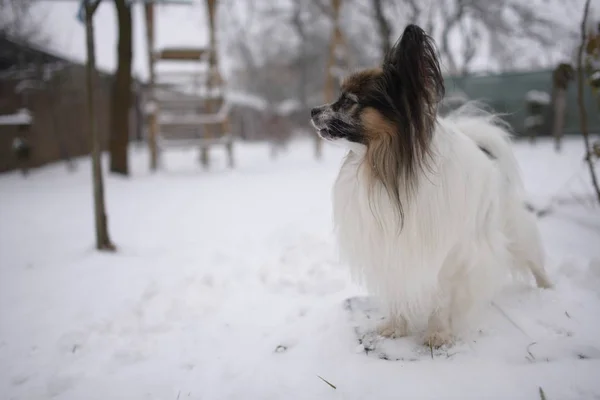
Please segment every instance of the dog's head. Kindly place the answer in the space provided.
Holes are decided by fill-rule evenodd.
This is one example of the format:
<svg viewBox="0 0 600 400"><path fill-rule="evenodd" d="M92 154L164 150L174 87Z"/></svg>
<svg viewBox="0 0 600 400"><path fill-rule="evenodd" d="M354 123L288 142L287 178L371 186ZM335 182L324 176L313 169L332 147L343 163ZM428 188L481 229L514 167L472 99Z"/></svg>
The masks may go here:
<svg viewBox="0 0 600 400"><path fill-rule="evenodd" d="M404 138L407 144L417 143L431 134L437 105L443 96L444 90L443 81L433 41L422 29L415 25L409 25L398 41L386 56L381 67L358 72L347 77L342 84L340 95L335 102L311 109L312 123L322 138L329 141L343 140L367 146L388 136L399 136Z"/></svg>
<svg viewBox="0 0 600 400"><path fill-rule="evenodd" d="M444 94L444 84L433 40L417 25L409 25L385 58L381 67L362 71L351 75L342 83L341 94L337 100L311 110L311 120L319 135L327 141L350 143L353 150L359 147L365 151L365 158L374 178L382 182L390 195L397 201L401 213L398 187L403 179L406 191L415 185L417 170L426 162L436 118L437 106Z"/></svg>

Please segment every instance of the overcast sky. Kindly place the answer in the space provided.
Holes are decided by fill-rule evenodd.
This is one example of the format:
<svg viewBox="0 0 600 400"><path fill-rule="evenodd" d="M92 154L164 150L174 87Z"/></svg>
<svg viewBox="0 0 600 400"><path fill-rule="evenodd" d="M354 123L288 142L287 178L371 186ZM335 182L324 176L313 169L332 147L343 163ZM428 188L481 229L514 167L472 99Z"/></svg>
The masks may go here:
<svg viewBox="0 0 600 400"><path fill-rule="evenodd" d="M78 7L77 2L42 2L34 6L33 13L35 18L43 27L44 31L49 37L49 47L60 54L79 61L85 61L85 32L84 27L76 18ZM156 46L160 48L166 46L204 46L208 43L207 20L204 2L196 3L190 6L179 5L165 6L158 6L156 13ZM96 48L98 66L103 69L113 69L116 65L116 44L117 36L116 13L112 0L104 0L100 5L95 16ZM133 13L134 45L134 72L142 77L147 75L147 60L143 6L136 3Z"/></svg>
<svg viewBox="0 0 600 400"><path fill-rule="evenodd" d="M84 27L76 18L79 3L75 1L44 1L36 4L33 9L33 16L43 28L43 32L48 36L50 49L60 54L83 62L85 58L85 34ZM193 5L158 6L156 14L156 48L168 46L205 46L208 41L208 24L204 0L193 0ZM96 51L99 68L112 71L116 64L116 43L117 35L116 14L112 0L104 0L99 7L95 17L96 31ZM143 6L136 3L133 13L134 37L134 73L142 78L147 76L147 60ZM563 21L569 20L571 25L578 25L580 16L579 4L583 4L583 0L534 0L542 5L541 10L555 15ZM289 0L245 0L236 2L236 7L220 6L221 19L233 16L238 22L245 19L244 5L251 1L272 1L278 5ZM483 58L477 57L473 66L477 69L485 69L486 65L485 57L482 53ZM225 75L230 67L227 56L221 56ZM560 3L569 7L555 7ZM600 9L600 5L595 12L596 15ZM591 0L594 4L600 0Z"/></svg>

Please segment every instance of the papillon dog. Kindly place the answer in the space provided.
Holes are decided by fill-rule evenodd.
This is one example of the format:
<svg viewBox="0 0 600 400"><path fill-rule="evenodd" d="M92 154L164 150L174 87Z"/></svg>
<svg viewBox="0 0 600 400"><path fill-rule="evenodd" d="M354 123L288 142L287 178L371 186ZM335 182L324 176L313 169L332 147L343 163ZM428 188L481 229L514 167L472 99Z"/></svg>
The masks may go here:
<svg viewBox="0 0 600 400"><path fill-rule="evenodd" d="M434 42L419 26L409 25L385 57L381 67L360 71L349 76L342 82L340 96L333 102L310 110L312 123L323 140L345 145L348 151L335 182L333 192L334 225L341 257L370 293L382 300L387 317L377 328L380 335L393 338L409 335L423 325L423 343L435 347L452 344L477 310L489 303L500 288L515 276L532 273L539 288L550 288L551 284L544 269L544 258L536 219L525 207L524 191L517 162L512 151L509 128L496 116L470 104L443 117L438 114L438 106L444 96L444 83Z"/></svg>

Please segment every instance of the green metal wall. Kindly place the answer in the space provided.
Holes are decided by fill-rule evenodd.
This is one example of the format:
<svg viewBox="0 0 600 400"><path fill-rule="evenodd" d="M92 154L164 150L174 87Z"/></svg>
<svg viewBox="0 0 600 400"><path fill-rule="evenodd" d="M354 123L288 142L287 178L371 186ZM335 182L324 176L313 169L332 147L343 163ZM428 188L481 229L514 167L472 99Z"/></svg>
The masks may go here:
<svg viewBox="0 0 600 400"><path fill-rule="evenodd" d="M490 106L494 111L508 114L503 118L511 124L516 134L521 135L525 134L524 121L527 115L525 99L526 93L531 90L543 91L551 95L552 90L552 70L543 70L539 71L481 76L447 77L445 80L447 96L457 91L463 92L471 100L478 100ZM567 111L565 126L565 134L578 134L580 131L576 81L572 81L568 88ZM598 99L594 98L590 88L587 84L584 97L588 116L588 124L590 132L600 132L600 104ZM543 135L550 135L552 126L552 111L551 106L544 113L546 123L541 130Z"/></svg>

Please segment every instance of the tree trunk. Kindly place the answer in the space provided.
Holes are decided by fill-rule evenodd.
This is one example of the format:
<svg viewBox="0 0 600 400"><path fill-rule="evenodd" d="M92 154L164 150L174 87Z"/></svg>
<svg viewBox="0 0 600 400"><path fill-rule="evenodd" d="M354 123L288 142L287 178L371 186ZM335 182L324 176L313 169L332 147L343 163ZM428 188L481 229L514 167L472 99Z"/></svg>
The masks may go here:
<svg viewBox="0 0 600 400"><path fill-rule="evenodd" d="M86 5L86 16L87 62L87 86L89 129L90 129L92 148L92 171L93 181L94 209L96 232L96 248L99 250L105 250L114 251L115 247L111 242L109 237L107 225L107 219L105 211L103 183L101 164L101 145L96 123L95 119L94 94L96 71L95 48L94 38L93 15L98 3L96 3L96 7L90 4Z"/></svg>
<svg viewBox="0 0 600 400"><path fill-rule="evenodd" d="M132 98L131 94L132 80L131 72L132 68L132 23L131 8L126 4L126 0L114 0L118 22L118 61L117 68L112 90L110 133L110 171L118 174L128 175L128 156L129 132L130 128L129 119Z"/></svg>
<svg viewBox="0 0 600 400"><path fill-rule="evenodd" d="M308 73L306 60L307 50L306 46L307 40L307 33L302 19L303 5L302 0L295 3L291 22L299 39L300 42L297 66L299 70L300 78L298 82L298 93L302 111L308 113L308 95L307 91L308 83ZM271 159L276 159L280 144L276 142L281 139L286 140L288 138L283 138L284 132L276 132L273 138ZM315 157L317 160L322 158L322 141L318 135L314 135L315 143Z"/></svg>
<svg viewBox="0 0 600 400"><path fill-rule="evenodd" d="M372 0L372 4L375 13L375 17L377 24L381 41L381 45L382 57L385 57L391 48L391 28L387 19L385 18L385 14L383 8L382 0Z"/></svg>
<svg viewBox="0 0 600 400"><path fill-rule="evenodd" d="M150 88L151 97L150 99L153 104L153 109L148 116L148 142L150 153L150 168L153 172L157 170L158 166L158 159L159 155L157 143L157 134L158 128L157 113L157 109L154 97L155 71L154 54L154 3L150 2L144 3L145 24L146 30L147 50L149 73L149 79L148 83Z"/></svg>
<svg viewBox="0 0 600 400"><path fill-rule="evenodd" d="M567 94L566 89L560 88L555 88L554 109L554 113L553 134L555 151L559 152L561 148L561 142L563 134L566 110L566 96Z"/></svg>
<svg viewBox="0 0 600 400"><path fill-rule="evenodd" d="M465 1L458 0L454 12L450 14L448 8L448 2L442 2L446 5L441 8L445 22L445 24L441 35L442 37L440 51L440 53L447 57L449 71L451 75L456 74L459 70L457 61L450 47L450 39L449 35L454 27L459 24L463 17L465 12Z"/></svg>
<svg viewBox="0 0 600 400"><path fill-rule="evenodd" d="M581 24L581 42L578 54L578 69L577 73L578 93L578 102L580 113L580 125L584 140L586 153L585 158L589 168L590 176L599 204L600 202L600 188L595 171L593 161L593 150L590 143L587 119L587 112L584 100L584 82L583 59L584 46L586 45L586 25L590 4L590 0L586 0L583 17Z"/></svg>

